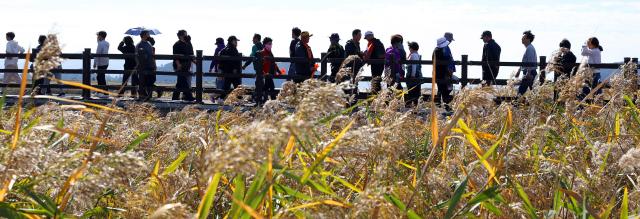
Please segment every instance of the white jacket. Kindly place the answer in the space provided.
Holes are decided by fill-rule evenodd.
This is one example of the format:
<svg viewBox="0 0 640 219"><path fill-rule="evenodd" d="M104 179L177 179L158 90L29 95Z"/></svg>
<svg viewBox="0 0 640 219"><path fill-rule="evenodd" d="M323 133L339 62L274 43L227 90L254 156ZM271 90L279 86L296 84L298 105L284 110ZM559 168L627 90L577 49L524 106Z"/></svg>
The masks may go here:
<svg viewBox="0 0 640 219"><path fill-rule="evenodd" d="M6 54L21 54L25 52L25 49L18 44L18 42L11 40L12 41L8 41L6 47ZM13 65L13 66L17 65L18 61L18 58L16 57L6 57L5 60L5 67Z"/></svg>

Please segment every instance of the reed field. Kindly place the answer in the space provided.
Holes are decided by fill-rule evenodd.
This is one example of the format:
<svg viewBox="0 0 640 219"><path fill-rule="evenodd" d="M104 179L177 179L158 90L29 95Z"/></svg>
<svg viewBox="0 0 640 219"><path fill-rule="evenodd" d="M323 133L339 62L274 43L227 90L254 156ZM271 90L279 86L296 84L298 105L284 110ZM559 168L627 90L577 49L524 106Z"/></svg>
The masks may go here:
<svg viewBox="0 0 640 219"><path fill-rule="evenodd" d="M640 114L635 63L628 63L609 81L610 87L604 96L593 91L585 100L578 99L585 81L589 81L593 70L583 65L574 77L538 85L519 100L498 104L493 100L499 96L513 95L515 91L508 86L499 88L483 87L462 89L454 98L452 114L446 114L432 102L421 102L416 108L406 108L401 91L387 90L366 100L355 101L343 91L343 86L311 79L299 85L286 82L276 101L271 100L261 107L208 112L188 107L180 111L162 114L151 105L141 103L118 108L113 105L101 106L78 102L62 105L52 103L35 107L20 99L17 106L4 106L5 98L0 99L0 138L0 218L295 218L637 218L640 212ZM48 77L48 71L58 63L59 48L55 36L51 37L35 62L37 77ZM224 104L240 107L244 100L236 99L248 90L236 89ZM24 77L21 93L26 90ZM80 84L62 82L84 88Z"/></svg>

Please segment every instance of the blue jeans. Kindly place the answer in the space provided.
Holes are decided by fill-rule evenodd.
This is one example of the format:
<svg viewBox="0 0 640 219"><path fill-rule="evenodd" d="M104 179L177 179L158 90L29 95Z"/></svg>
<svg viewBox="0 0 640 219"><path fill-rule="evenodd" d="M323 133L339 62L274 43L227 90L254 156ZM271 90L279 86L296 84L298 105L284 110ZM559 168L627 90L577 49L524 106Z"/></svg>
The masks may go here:
<svg viewBox="0 0 640 219"><path fill-rule="evenodd" d="M532 89L533 83L534 85L536 74L537 76L537 71L535 70L527 70L529 71L525 71L522 81L518 89L518 93L519 95L523 95L525 94L527 90Z"/></svg>

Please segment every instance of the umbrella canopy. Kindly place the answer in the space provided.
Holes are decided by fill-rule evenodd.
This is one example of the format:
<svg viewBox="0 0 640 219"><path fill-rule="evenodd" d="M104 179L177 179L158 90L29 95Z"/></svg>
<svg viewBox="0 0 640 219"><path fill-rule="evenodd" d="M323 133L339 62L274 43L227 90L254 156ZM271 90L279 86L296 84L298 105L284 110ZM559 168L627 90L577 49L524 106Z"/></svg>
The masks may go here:
<svg viewBox="0 0 640 219"><path fill-rule="evenodd" d="M131 28L126 31L125 34L130 35L136 36L140 35L140 33L144 30L146 30L150 32L150 35L158 35L162 33L160 31L156 29L152 29L141 27L137 27L135 28Z"/></svg>

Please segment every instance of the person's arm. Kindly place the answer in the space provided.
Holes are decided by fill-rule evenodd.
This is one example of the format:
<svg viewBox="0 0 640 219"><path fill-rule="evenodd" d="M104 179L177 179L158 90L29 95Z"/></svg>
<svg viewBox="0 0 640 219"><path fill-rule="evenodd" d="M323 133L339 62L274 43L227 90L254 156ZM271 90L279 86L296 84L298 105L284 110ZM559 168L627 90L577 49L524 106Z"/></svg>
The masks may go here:
<svg viewBox="0 0 640 219"><path fill-rule="evenodd" d="M582 56L590 56L594 53L593 52L591 49L590 50L586 44L582 46L581 53Z"/></svg>
<svg viewBox="0 0 640 219"><path fill-rule="evenodd" d="M255 58L256 56L257 46L254 45L252 48L252 52L250 53L250 57L254 57ZM251 60L246 61L244 65L242 66L242 70L247 69L245 68L249 66L249 65L253 63L253 62L252 58Z"/></svg>

